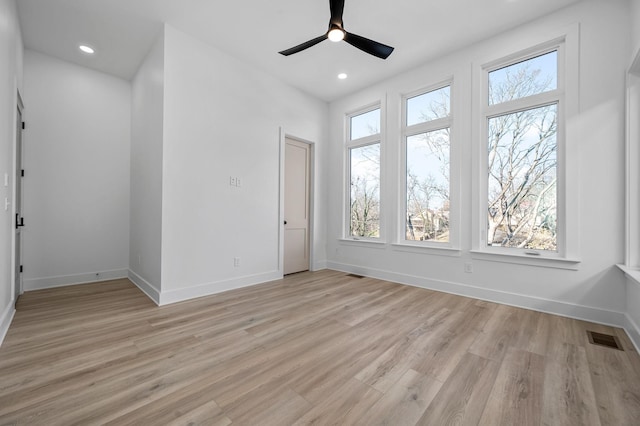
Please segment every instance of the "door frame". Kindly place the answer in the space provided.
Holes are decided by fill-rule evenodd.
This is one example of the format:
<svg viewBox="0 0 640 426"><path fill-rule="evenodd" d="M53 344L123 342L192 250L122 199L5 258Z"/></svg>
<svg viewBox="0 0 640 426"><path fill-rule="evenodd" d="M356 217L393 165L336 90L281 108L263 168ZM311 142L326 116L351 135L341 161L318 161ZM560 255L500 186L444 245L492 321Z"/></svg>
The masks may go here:
<svg viewBox="0 0 640 426"><path fill-rule="evenodd" d="M16 178L18 169L21 169L24 163L24 130L18 130L17 126L13 126L14 128L12 170L12 196L11 221L12 225L11 242L11 270L12 280L11 278L13 300L14 306L18 298L23 292L23 281L21 276L17 283L15 279L16 275L16 260L19 255L22 264L23 243L22 230L21 235L20 253L17 253L17 245L14 219L17 212L17 186L22 184L22 182L18 182ZM17 112L20 111L21 121L24 122L24 104L19 90L16 90L16 96L14 114L14 123L16 123L18 118ZM18 158L18 131L20 132L22 152ZM21 213L23 213L24 207L21 202ZM22 164L17 164L19 157ZM22 190L25 190L23 185ZM24 200L24 195L21 199Z"/></svg>
<svg viewBox="0 0 640 426"><path fill-rule="evenodd" d="M278 217L279 221L278 266L279 275L284 276L284 219L285 167L285 160L286 138L309 145L309 230L309 271L314 271L315 259L314 238L315 208L315 143L285 132L284 128L280 126L279 151L279 213Z"/></svg>

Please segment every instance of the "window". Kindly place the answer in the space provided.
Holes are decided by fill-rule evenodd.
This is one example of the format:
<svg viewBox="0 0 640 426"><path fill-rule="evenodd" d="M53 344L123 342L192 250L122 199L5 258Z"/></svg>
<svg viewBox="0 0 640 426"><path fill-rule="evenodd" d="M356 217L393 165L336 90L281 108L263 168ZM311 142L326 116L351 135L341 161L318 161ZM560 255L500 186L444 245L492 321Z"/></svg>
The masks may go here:
<svg viewBox="0 0 640 426"><path fill-rule="evenodd" d="M376 107L360 112L348 116L347 150L349 183L348 214L348 236L352 238L380 238L380 179L381 135L380 126L381 120L380 107Z"/></svg>
<svg viewBox="0 0 640 426"><path fill-rule="evenodd" d="M559 120L562 106L562 84L558 67L560 47L555 47L519 59L485 68L484 139L486 143L485 183L486 197L485 211L486 246L524 250L527 254L546 253L557 253L559 249L558 231L562 227L558 191L561 165L559 161L560 137L563 123Z"/></svg>
<svg viewBox="0 0 640 426"><path fill-rule="evenodd" d="M450 243L450 186L451 122L451 84L447 83L430 90L406 97L404 104L403 149L404 169L404 203L402 239L406 242L411 241Z"/></svg>

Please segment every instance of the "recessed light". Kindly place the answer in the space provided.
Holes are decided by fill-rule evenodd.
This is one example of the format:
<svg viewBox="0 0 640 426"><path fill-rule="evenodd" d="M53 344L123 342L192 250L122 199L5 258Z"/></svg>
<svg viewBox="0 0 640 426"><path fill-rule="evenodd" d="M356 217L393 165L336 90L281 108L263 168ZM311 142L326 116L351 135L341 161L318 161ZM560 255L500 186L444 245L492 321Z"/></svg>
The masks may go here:
<svg viewBox="0 0 640 426"><path fill-rule="evenodd" d="M345 73L339 73L337 77L342 80L346 79L349 76Z"/></svg>
<svg viewBox="0 0 640 426"><path fill-rule="evenodd" d="M85 45L79 45L79 49L83 52L87 54L94 54L95 52L95 51L92 47Z"/></svg>

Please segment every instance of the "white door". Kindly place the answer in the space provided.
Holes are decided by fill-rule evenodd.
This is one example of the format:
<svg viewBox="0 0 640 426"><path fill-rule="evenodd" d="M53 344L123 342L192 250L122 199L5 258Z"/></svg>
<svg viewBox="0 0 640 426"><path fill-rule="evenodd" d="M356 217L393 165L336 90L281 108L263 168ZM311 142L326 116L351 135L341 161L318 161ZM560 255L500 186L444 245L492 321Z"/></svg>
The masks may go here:
<svg viewBox="0 0 640 426"><path fill-rule="evenodd" d="M309 230L310 148L308 144L285 138L285 156L284 229L284 274L289 274L309 270Z"/></svg>
<svg viewBox="0 0 640 426"><path fill-rule="evenodd" d="M17 107L16 124L16 151L15 174L15 196L14 200L15 204L15 272L14 282L15 290L14 302L16 302L21 292L21 280L22 276L21 265L21 248L22 242L21 227L23 226L22 209L22 106L20 102Z"/></svg>

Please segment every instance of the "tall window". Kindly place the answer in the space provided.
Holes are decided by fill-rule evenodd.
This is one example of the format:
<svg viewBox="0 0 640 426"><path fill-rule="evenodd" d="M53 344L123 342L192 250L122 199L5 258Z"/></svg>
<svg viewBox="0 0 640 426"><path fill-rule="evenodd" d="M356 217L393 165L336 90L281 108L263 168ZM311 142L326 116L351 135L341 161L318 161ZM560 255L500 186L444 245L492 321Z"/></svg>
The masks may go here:
<svg viewBox="0 0 640 426"><path fill-rule="evenodd" d="M349 205L348 236L356 238L380 238L380 162L381 154L380 107L375 107L348 116L348 136L347 141L349 184Z"/></svg>
<svg viewBox="0 0 640 426"><path fill-rule="evenodd" d="M488 246L553 252L558 250L558 153L559 115L561 96L558 66L559 47L517 60L500 64L486 69L486 99L484 120L486 124L486 196L486 242Z"/></svg>
<svg viewBox="0 0 640 426"><path fill-rule="evenodd" d="M431 90L408 97L404 103L405 116L403 137L404 141L405 186L404 241L450 242L450 168L451 92L451 85L448 83Z"/></svg>

